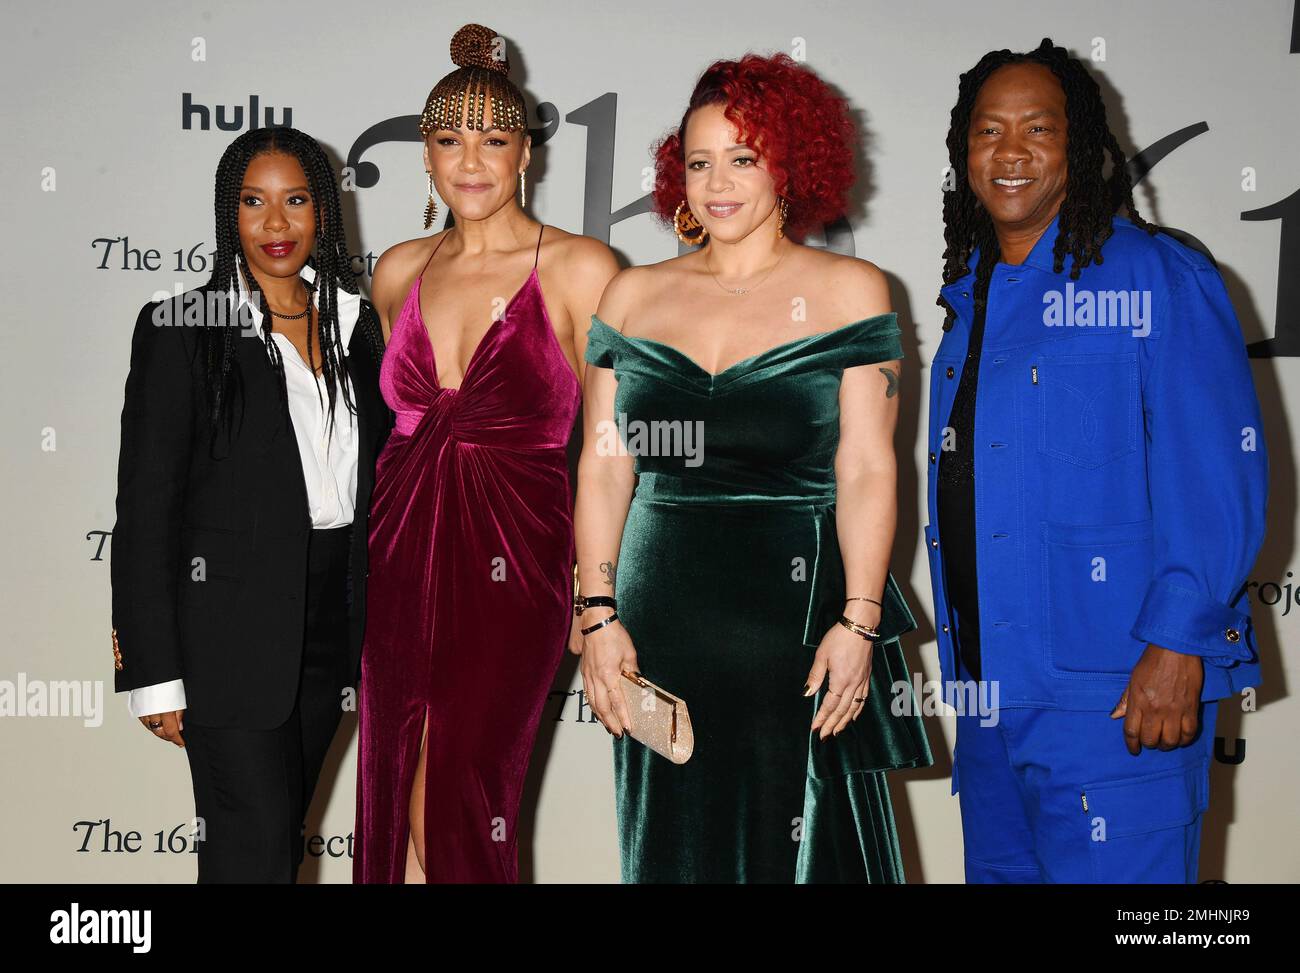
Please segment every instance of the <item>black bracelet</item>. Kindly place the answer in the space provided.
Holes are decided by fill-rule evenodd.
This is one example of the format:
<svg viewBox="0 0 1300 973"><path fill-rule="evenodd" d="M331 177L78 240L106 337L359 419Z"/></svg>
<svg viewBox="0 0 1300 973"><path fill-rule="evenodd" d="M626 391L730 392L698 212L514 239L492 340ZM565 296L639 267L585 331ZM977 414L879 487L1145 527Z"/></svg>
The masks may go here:
<svg viewBox="0 0 1300 973"><path fill-rule="evenodd" d="M615 611L610 616L591 626L580 630L582 635L587 635L619 619Z"/></svg>
<svg viewBox="0 0 1300 973"><path fill-rule="evenodd" d="M581 615L587 608L594 607L605 607L616 608L616 598L609 596L597 596L585 597L580 595L575 598L574 605L575 615Z"/></svg>

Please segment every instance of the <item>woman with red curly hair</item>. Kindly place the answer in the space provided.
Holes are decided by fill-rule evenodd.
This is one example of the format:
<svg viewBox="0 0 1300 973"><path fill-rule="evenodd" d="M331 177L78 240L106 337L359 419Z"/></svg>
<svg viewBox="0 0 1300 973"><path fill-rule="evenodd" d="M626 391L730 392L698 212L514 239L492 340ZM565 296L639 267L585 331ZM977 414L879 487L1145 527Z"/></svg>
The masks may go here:
<svg viewBox="0 0 1300 973"><path fill-rule="evenodd" d="M854 128L845 102L812 72L786 55L749 56L713 64L700 79L679 127L656 147L655 211L693 249L668 261L619 273L607 286L588 334L584 437L576 514L583 681L591 707L613 734L622 875L624 882L902 882L901 858L884 771L933 762L912 696L898 636L916 626L887 568L897 520L894 444L902 347L884 276L871 262L797 243L810 228L841 218L852 181Z"/></svg>

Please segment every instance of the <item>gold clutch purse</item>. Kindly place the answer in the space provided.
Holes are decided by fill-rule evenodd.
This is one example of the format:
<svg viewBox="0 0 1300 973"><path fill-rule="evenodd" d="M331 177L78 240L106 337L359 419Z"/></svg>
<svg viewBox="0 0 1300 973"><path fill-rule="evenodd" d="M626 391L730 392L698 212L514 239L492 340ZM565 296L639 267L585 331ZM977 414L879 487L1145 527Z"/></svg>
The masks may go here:
<svg viewBox="0 0 1300 973"><path fill-rule="evenodd" d="M631 724L630 736L678 765L685 763L693 752L694 736L689 714L685 702L645 679L638 673L623 671L619 682Z"/></svg>

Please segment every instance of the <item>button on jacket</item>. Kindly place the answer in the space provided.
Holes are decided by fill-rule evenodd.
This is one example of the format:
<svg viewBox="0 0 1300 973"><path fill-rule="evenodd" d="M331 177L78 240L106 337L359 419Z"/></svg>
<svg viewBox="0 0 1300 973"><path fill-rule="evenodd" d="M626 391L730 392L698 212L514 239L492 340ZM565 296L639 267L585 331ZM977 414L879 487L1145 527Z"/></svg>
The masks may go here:
<svg viewBox="0 0 1300 973"><path fill-rule="evenodd" d="M1205 701L1231 695L1260 682L1258 651L1244 586L1263 538L1268 468L1260 412L1243 338L1223 283L1211 261L1162 233L1153 236L1118 216L1102 262L1088 267L1072 282L1068 255L1061 273L1052 272L1055 219L1020 266L998 264L992 272L976 402L974 435L976 548L982 676L999 682L999 705L1090 710L1113 709L1148 643L1203 657ZM943 586L945 542L938 529L936 486L938 460L973 322L975 253L969 274L940 290L956 319L936 350L931 369L926 545L930 561L943 679L955 680L953 624Z"/></svg>

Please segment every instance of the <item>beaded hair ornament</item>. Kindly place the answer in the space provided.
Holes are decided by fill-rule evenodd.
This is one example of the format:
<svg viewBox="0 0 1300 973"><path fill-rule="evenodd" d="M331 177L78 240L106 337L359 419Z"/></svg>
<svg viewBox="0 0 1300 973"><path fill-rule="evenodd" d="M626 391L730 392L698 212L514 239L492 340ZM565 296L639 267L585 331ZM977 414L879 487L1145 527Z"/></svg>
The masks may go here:
<svg viewBox="0 0 1300 973"><path fill-rule="evenodd" d="M423 138L436 129L454 129L460 126L463 113L467 128L483 131L485 107L490 103L493 127L505 131L517 131L526 128L526 111L522 93L508 78L510 65L505 50L505 40L489 28L476 24L467 24L457 31L450 44L451 60L459 67L441 79L430 92L418 126Z"/></svg>

